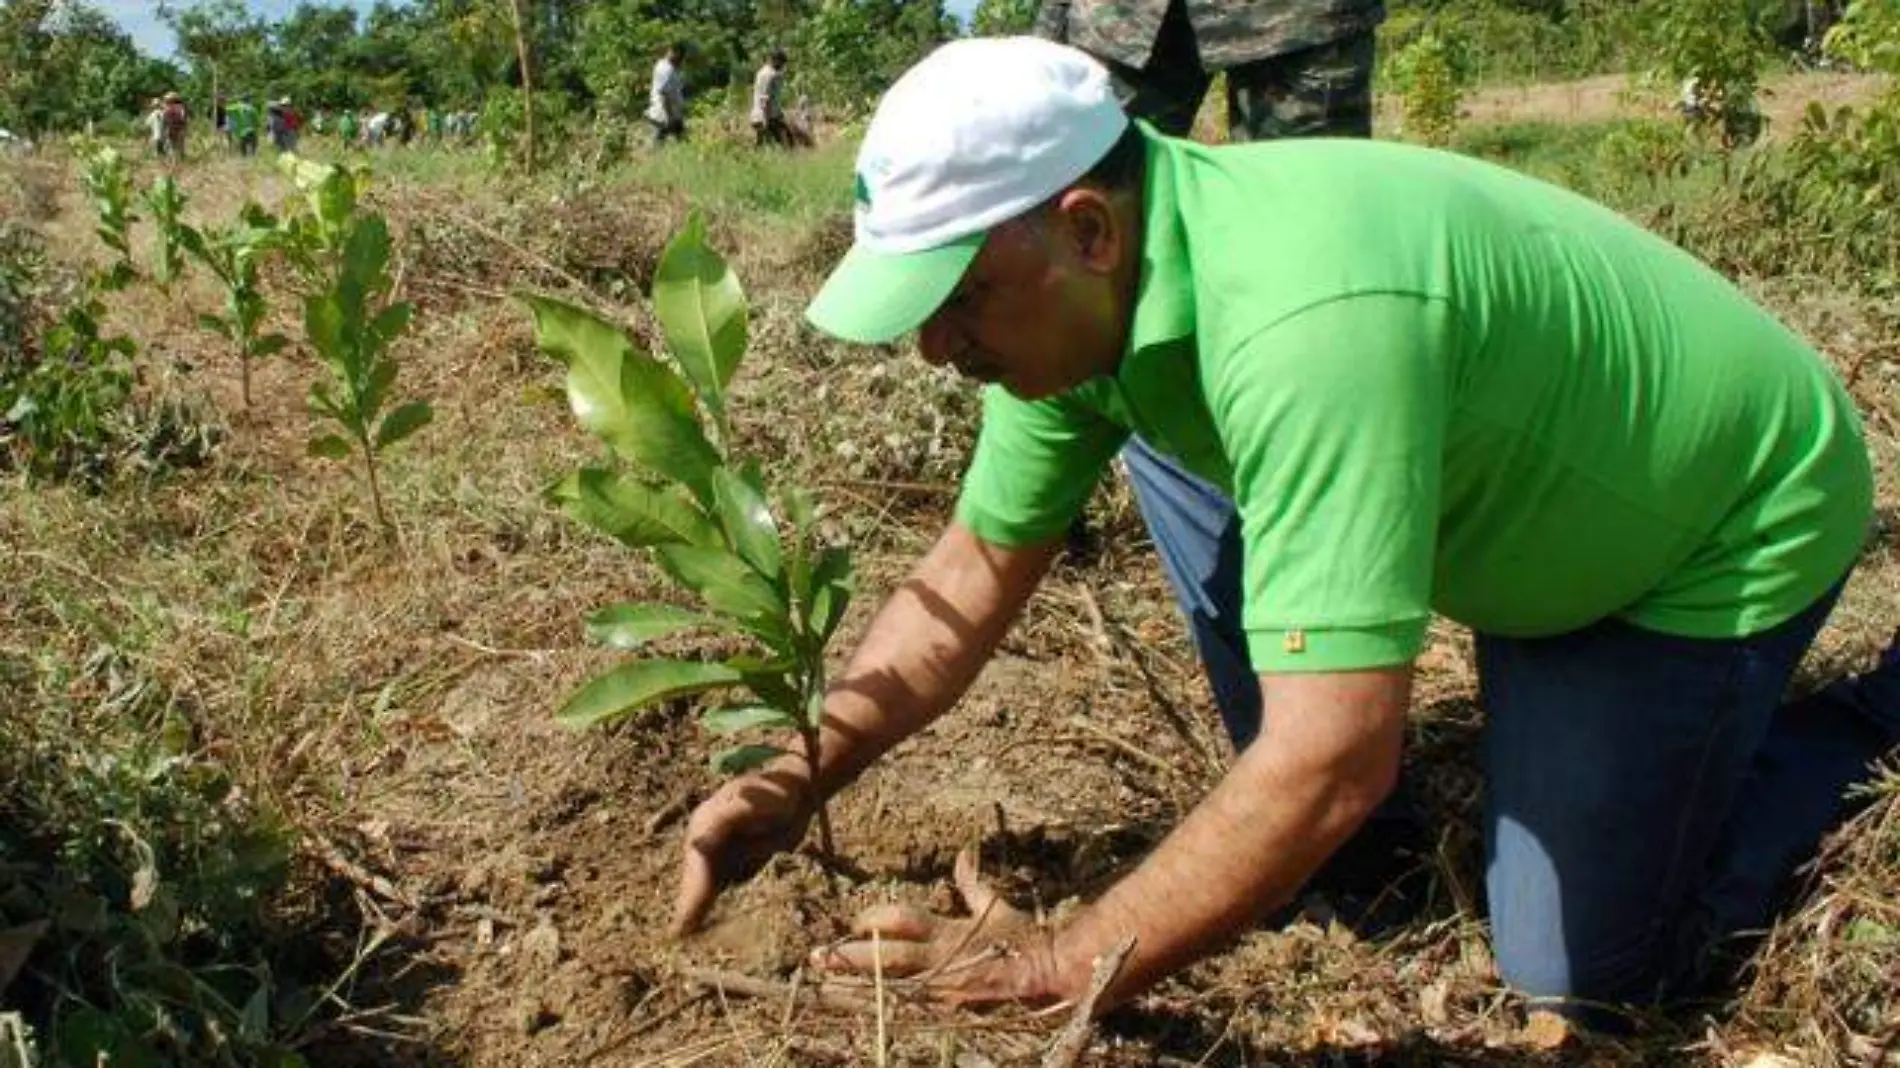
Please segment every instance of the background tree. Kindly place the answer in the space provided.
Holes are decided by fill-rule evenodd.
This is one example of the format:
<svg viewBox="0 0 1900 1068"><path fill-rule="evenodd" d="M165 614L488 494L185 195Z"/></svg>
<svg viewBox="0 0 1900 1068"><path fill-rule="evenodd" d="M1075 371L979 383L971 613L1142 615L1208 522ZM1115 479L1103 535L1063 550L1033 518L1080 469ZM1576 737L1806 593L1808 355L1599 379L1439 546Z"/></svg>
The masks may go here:
<svg viewBox="0 0 1900 1068"><path fill-rule="evenodd" d="M0 0L0 126L37 135L53 130L84 128L89 123L137 115L147 99L179 85L181 74L173 65L141 54L127 34L97 6L76 0Z"/></svg>
<svg viewBox="0 0 1900 1068"><path fill-rule="evenodd" d="M240 0L202 0L186 8L162 1L157 12L176 35L179 53L190 65L188 96L201 108L201 116L209 117L218 97L232 91L244 93L259 93L274 83L278 68L270 39L270 25L252 14Z"/></svg>
<svg viewBox="0 0 1900 1068"><path fill-rule="evenodd" d="M1039 7L1039 0L979 0L972 14L969 31L976 36L1008 36L1028 33L1032 27Z"/></svg>

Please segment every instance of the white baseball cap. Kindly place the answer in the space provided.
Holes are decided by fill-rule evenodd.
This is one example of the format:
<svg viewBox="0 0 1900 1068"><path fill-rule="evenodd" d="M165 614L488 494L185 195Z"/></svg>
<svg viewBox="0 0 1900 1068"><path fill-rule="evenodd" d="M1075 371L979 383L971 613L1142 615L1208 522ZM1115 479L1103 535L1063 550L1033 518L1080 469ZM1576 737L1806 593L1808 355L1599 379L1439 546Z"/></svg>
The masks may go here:
<svg viewBox="0 0 1900 1068"><path fill-rule="evenodd" d="M1108 153L1129 126L1104 66L1081 51L1036 37L962 39L939 47L905 73L879 102L856 160L854 244L807 309L807 319L826 332L861 344L887 341L915 329L946 300L981 247L988 230L1043 203L1082 177Z"/></svg>

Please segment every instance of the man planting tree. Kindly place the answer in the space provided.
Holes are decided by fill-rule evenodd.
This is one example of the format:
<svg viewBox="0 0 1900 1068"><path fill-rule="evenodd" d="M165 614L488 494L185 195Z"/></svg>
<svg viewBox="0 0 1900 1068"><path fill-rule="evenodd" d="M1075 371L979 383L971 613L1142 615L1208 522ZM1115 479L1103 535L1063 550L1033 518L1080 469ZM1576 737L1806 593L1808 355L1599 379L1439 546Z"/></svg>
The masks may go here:
<svg viewBox="0 0 1900 1068"><path fill-rule="evenodd" d="M949 1002L1057 1002L1081 995L1094 959L1132 935L1136 945L1104 1002L1112 1005L1228 942L1284 902L1369 816L1397 781L1413 667L1434 611L1475 630L1486 725L1484 834L1491 927L1504 979L1561 1011L1658 999L1701 977L1711 948L1767 919L1790 872L1841 814L1843 792L1900 736L1900 662L1782 706L1787 681L1832 606L1868 530L1872 474L1853 405L1818 355L1709 268L1603 207L1507 170L1453 154L1353 139L1205 148L1129 123L1099 63L1061 44L1021 38L949 43L906 73L881 102L858 156L856 242L807 311L816 326L855 343L887 342L916 329L924 358L986 383L984 422L952 525L879 613L829 696L818 774L787 758L716 792L690 818L676 923L697 928L718 891L801 839L814 804L949 708L971 683L1051 563L1064 528L1131 433L1231 498L1145 494L1143 512L1185 614L1220 640L1203 658L1240 754L1224 779L1141 865L1057 929L1033 926L960 870L970 919L887 905L857 918L860 941L818 954L821 966L870 970L876 933L886 974L931 973L927 987ZM950 955L1003 942L971 966L932 971Z"/></svg>

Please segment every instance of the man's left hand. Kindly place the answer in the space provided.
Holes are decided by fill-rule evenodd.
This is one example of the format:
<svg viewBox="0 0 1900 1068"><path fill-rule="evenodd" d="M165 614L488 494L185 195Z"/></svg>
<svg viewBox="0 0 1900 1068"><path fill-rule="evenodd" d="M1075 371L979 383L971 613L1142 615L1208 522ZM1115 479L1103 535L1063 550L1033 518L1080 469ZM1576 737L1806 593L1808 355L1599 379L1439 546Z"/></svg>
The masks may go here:
<svg viewBox="0 0 1900 1068"><path fill-rule="evenodd" d="M852 923L853 941L813 951L812 963L821 970L871 976L880 965L883 977L912 979L932 998L954 1005L974 1007L1007 1003L1041 1006L1059 1003L1077 995L1059 965L1053 931L1004 901L980 876L973 854L966 849L957 856L954 873L956 889L971 914L969 918L946 918L906 905L878 905L859 914Z"/></svg>

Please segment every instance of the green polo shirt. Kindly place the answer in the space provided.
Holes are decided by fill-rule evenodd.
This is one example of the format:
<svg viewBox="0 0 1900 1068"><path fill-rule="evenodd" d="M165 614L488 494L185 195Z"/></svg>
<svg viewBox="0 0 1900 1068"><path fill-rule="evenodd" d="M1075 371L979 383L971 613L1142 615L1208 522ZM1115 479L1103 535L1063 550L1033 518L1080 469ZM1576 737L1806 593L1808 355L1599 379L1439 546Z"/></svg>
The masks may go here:
<svg viewBox="0 0 1900 1068"><path fill-rule="evenodd" d="M257 133L257 113L253 106L248 103L240 101L228 104L226 110L226 119L231 135L239 137L245 137Z"/></svg>
<svg viewBox="0 0 1900 1068"><path fill-rule="evenodd" d="M1130 431L1233 496L1244 544L1244 625L1256 671L1344 670L1405 663L1418 653L1432 612L1504 637L1559 634L1612 616L1673 635L1722 639L1761 632L1800 611L1842 577L1863 542L1871 512L1871 469L1853 404L1818 354L1712 270L1612 211L1571 193L1473 158L1385 142L1304 140L1211 149L1145 132L1149 142L1142 277L1127 350L1116 373L1035 403L993 387L956 515L975 534L999 546L1042 543L1065 529Z"/></svg>

